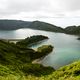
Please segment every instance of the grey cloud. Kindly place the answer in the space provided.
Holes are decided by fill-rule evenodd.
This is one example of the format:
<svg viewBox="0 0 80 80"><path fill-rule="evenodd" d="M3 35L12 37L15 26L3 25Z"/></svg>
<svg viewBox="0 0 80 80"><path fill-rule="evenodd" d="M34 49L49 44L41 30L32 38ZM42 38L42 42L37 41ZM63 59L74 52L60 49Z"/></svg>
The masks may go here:
<svg viewBox="0 0 80 80"><path fill-rule="evenodd" d="M39 10L40 11L43 6L47 4L45 3L44 5L44 1L46 0L42 1L44 0L2 0L4 1L0 1L0 15L5 15L16 14L21 12L25 12L32 11L33 12L34 11L38 11Z"/></svg>
<svg viewBox="0 0 80 80"><path fill-rule="evenodd" d="M58 7L59 5L59 9L62 9L64 11L71 11L80 10L80 0L57 0L55 1L57 5Z"/></svg>
<svg viewBox="0 0 80 80"><path fill-rule="evenodd" d="M40 16L44 17L43 16L45 17L45 14L42 14L42 10L43 11L46 13L50 13L54 15L54 14L60 16L65 16L65 13L63 12L66 12L80 10L80 0L3 0L1 1L0 2L0 16L11 15L19 14L19 13L23 12L27 13L28 12L32 12L33 14L33 11L35 15L39 17L39 16L42 17ZM35 13L39 11L40 12L41 10L41 16L39 13L39 15Z"/></svg>
<svg viewBox="0 0 80 80"><path fill-rule="evenodd" d="M43 10L41 9L47 5L47 1L45 0L7 0L7 5L6 10L7 14L9 12L10 13L14 13L25 12L32 11L30 12L37 11Z"/></svg>

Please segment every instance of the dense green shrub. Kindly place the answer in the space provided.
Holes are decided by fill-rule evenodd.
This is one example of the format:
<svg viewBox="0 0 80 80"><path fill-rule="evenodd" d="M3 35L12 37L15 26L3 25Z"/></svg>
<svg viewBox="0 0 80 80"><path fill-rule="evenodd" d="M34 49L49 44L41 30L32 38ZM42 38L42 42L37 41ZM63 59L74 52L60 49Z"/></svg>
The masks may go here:
<svg viewBox="0 0 80 80"><path fill-rule="evenodd" d="M40 47L38 47L37 51L41 53L49 53L53 50L53 46L49 45L44 45Z"/></svg>
<svg viewBox="0 0 80 80"><path fill-rule="evenodd" d="M49 67L45 67L40 64L36 64L26 63L28 64L23 64L21 68L20 66L20 70L26 74L27 75L32 75L36 76L47 75L53 72L55 70L53 68Z"/></svg>

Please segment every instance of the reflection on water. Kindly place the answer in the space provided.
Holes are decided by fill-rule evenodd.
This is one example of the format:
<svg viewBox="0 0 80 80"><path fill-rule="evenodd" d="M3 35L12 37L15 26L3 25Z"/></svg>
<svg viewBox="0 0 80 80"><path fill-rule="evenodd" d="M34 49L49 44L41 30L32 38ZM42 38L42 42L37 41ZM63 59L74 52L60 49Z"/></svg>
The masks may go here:
<svg viewBox="0 0 80 80"><path fill-rule="evenodd" d="M44 44L50 44L54 46L55 47L52 53L45 57L43 61L42 59L42 64L51 66L57 69L58 68L62 66L70 63L74 61L75 60L76 60L80 59L80 41L77 40L77 36L62 34L64 33L56 33L44 31L37 30L27 29L17 29L19 30L5 31L0 31L0 38L5 38L9 39L7 38L11 39L9 38L13 39L17 38L15 39L23 39L30 36L35 35L44 35L49 37L49 40L45 41L42 43L40 43L36 45L32 46L32 48L36 48Z"/></svg>

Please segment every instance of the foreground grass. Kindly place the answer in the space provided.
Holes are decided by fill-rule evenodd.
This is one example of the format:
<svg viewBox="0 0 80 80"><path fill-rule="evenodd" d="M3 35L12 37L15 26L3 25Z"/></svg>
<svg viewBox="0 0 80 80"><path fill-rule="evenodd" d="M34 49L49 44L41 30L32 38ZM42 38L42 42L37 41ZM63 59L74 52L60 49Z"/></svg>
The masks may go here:
<svg viewBox="0 0 80 80"><path fill-rule="evenodd" d="M43 67L42 65L36 64L32 64L28 63L30 64L26 64L20 67L18 67L15 69L14 70L14 66L6 66L0 65L0 80L42 80L50 78L48 76L54 71L53 68L47 67Z"/></svg>
<svg viewBox="0 0 80 80"><path fill-rule="evenodd" d="M63 67L58 70L54 71L52 68L48 67L46 67L46 68L40 65L36 64L26 64L22 66L24 67L20 68L17 69L15 71L13 67L13 69L9 67L0 65L0 80L80 80L80 61L76 61L78 62L75 62L66 66Z"/></svg>
<svg viewBox="0 0 80 80"><path fill-rule="evenodd" d="M75 61L77 62L73 62L73 63L63 67L56 71L52 74L52 78L55 80L80 80L80 61Z"/></svg>

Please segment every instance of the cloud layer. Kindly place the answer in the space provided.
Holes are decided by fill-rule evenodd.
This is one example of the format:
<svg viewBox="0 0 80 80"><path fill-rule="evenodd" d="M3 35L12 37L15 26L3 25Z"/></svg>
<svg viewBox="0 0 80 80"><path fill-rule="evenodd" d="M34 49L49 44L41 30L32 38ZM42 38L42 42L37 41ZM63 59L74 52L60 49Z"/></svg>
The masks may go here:
<svg viewBox="0 0 80 80"><path fill-rule="evenodd" d="M28 17L33 18L46 18L61 17L76 17L78 16L79 18L80 14L80 0L0 0L0 18L18 18L16 19L21 18L19 19L24 18L30 18Z"/></svg>

